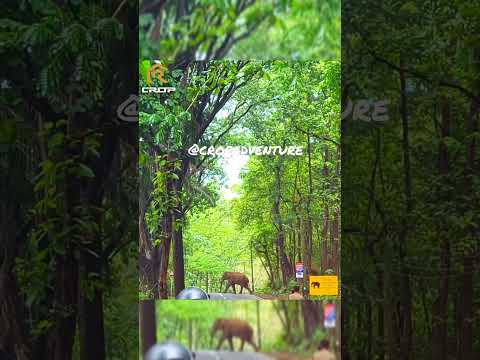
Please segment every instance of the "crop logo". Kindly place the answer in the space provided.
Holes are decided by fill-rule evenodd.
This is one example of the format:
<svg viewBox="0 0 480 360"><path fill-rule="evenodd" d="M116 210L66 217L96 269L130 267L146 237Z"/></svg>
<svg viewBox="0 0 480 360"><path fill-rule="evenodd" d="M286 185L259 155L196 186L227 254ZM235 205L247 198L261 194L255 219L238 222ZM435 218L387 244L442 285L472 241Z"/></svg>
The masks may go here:
<svg viewBox="0 0 480 360"><path fill-rule="evenodd" d="M146 81L149 86L147 87L142 87L142 93L146 94L149 93L169 93L174 91L177 89L174 87L159 87L151 86L153 83L153 79L155 78L163 84L166 84L168 81L164 79L167 67L159 63L153 64L155 65L150 66L147 72L147 79Z"/></svg>
<svg viewBox="0 0 480 360"><path fill-rule="evenodd" d="M168 68L165 67L161 64L156 64L152 66L151 66L147 74L147 84L151 86L153 82L152 78L156 75L158 80L164 84L168 82L164 79L166 69Z"/></svg>

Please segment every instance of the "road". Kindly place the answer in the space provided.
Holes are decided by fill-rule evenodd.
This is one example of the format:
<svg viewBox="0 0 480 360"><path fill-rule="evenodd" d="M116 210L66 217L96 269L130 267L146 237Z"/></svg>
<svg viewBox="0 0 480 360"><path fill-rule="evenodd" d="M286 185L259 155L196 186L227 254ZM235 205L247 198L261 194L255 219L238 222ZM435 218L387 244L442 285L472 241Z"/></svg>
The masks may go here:
<svg viewBox="0 0 480 360"><path fill-rule="evenodd" d="M262 298L255 295L246 293L242 294L224 293L209 293L211 301L212 300L262 300Z"/></svg>
<svg viewBox="0 0 480 360"><path fill-rule="evenodd" d="M268 356L260 353L248 352L240 352L218 351L197 351L196 354L195 360L274 360L274 358Z"/></svg>

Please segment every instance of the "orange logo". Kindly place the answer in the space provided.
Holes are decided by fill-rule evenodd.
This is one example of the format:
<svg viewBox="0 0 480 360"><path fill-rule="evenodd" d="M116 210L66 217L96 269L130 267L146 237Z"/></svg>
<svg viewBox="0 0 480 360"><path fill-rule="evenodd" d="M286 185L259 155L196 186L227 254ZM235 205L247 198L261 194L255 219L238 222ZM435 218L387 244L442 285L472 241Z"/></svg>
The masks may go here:
<svg viewBox="0 0 480 360"><path fill-rule="evenodd" d="M148 71L147 78L147 82L150 86L151 85L153 81L154 76L155 77L161 82L165 84L167 82L164 78L165 70L167 70L167 68L161 64L154 64Z"/></svg>

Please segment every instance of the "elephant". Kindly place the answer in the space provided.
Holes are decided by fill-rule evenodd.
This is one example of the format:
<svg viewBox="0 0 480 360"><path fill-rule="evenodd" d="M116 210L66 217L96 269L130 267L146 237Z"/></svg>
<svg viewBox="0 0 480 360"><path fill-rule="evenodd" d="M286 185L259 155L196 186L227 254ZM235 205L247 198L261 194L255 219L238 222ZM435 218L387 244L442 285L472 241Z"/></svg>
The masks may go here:
<svg viewBox="0 0 480 360"><path fill-rule="evenodd" d="M252 291L249 286L249 281L248 277L244 274L239 272L225 272L221 280L221 285L225 281L227 281L227 285L225 289L225 292L227 292L229 287L232 287L234 295L236 292L235 285L239 284L241 288L240 290L240 294L242 294L244 288L246 288L252 295Z"/></svg>
<svg viewBox="0 0 480 360"><path fill-rule="evenodd" d="M320 283L318 282L312 282L312 288L320 288Z"/></svg>
<svg viewBox="0 0 480 360"><path fill-rule="evenodd" d="M219 350L224 341L228 340L230 346L230 350L234 352L233 342L233 338L236 337L241 339L240 351L243 351L244 346L245 342L249 343L254 349L257 353L259 349L253 340L253 329L246 321L238 319L226 319L218 318L214 323L211 330L212 340L218 331L222 332L217 348Z"/></svg>

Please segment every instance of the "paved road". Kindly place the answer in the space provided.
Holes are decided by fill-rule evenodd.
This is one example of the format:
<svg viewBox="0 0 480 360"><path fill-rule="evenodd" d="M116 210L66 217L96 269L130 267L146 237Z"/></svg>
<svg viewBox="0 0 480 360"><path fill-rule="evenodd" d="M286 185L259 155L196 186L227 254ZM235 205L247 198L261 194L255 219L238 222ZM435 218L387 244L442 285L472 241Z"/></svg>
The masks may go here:
<svg viewBox="0 0 480 360"><path fill-rule="evenodd" d="M263 299L255 295L246 293L242 294L224 293L210 293L210 299L213 300L261 300Z"/></svg>
<svg viewBox="0 0 480 360"><path fill-rule="evenodd" d="M248 352L240 352L218 351L197 351L196 354L195 360L274 360L274 358L268 356L260 353Z"/></svg>

